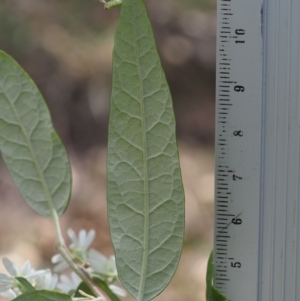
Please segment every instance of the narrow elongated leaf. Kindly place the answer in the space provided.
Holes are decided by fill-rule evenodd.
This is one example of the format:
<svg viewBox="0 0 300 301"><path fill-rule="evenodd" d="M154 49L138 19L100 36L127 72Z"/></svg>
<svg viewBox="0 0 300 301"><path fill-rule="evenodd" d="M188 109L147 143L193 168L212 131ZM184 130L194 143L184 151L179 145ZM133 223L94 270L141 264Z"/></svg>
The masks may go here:
<svg viewBox="0 0 300 301"><path fill-rule="evenodd" d="M107 167L108 171L108 204L110 228L116 255L117 266L120 280L129 292L139 301L152 299L164 289L171 279L176 269L181 252L184 227L184 194L182 184L175 133L175 123L171 97L156 48L151 26L143 0L123 0L120 17L116 32L113 59L113 86L110 111L108 157Z"/></svg>
<svg viewBox="0 0 300 301"><path fill-rule="evenodd" d="M50 115L42 96L33 82L29 77L13 59L5 53L0 50L0 151L4 161L15 183L28 204L39 213L46 216L51 216L51 211L53 207L60 215L64 212L68 204L70 195L71 185L70 167L65 149L53 128Z"/></svg>
<svg viewBox="0 0 300 301"><path fill-rule="evenodd" d="M53 291L43 290L39 290L37 291L25 293L12 300L15 301L72 301L71 297L68 295L59 292Z"/></svg>
<svg viewBox="0 0 300 301"><path fill-rule="evenodd" d="M15 277L16 280L18 280L21 286L20 291L23 293L27 292L31 292L35 291L35 289L32 285L26 278L22 277Z"/></svg>

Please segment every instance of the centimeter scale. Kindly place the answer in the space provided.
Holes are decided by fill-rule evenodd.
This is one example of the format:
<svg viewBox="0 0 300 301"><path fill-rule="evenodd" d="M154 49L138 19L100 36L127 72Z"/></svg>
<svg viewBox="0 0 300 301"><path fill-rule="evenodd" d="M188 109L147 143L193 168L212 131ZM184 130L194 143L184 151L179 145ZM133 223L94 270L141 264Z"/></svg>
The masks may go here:
<svg viewBox="0 0 300 301"><path fill-rule="evenodd" d="M231 301L300 301L300 295L300 122L300 0L218 0L217 59L217 83L216 144L215 235L214 256L215 268L214 285Z"/></svg>

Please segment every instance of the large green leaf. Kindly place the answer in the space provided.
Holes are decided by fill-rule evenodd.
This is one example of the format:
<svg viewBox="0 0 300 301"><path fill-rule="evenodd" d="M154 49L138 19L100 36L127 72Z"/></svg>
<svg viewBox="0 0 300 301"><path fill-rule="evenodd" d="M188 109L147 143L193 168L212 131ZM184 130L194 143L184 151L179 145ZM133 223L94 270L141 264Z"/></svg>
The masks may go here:
<svg viewBox="0 0 300 301"><path fill-rule="evenodd" d="M39 213L46 216L51 216L51 210L54 208L60 215L64 212L68 204L70 195L71 185L70 167L66 151L59 138L53 128L50 115L42 96L33 82L29 77L13 59L5 53L0 50L0 151L4 161L15 183L28 204Z"/></svg>
<svg viewBox="0 0 300 301"><path fill-rule="evenodd" d="M156 48L151 27L144 2L140 0L124 0L121 9L121 13L116 32L113 59L113 85L110 110L108 154L107 168L108 172L108 204L110 228L116 255L116 259L119 276L122 283L137 300L150 300L161 292L170 281L176 269L181 252L184 228L184 194L181 177L175 133L175 122L170 93Z"/></svg>
<svg viewBox="0 0 300 301"><path fill-rule="evenodd" d="M72 301L71 297L65 294L59 292L53 291L41 290L39 290L37 291L25 293L12 300L15 301Z"/></svg>

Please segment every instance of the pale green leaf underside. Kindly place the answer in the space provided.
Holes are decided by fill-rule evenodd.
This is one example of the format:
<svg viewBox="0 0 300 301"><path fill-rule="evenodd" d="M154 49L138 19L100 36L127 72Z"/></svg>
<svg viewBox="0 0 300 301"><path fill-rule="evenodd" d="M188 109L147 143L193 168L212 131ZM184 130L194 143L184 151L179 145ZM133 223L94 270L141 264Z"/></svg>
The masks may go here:
<svg viewBox="0 0 300 301"><path fill-rule="evenodd" d="M0 50L0 152L13 180L19 189L24 198L32 208L42 215L51 216L51 208L55 208L59 215L65 211L69 201L71 186L71 176L69 162L65 149L53 128L50 115L47 107L42 96L33 82L29 77L13 59L5 53Z"/></svg>
<svg viewBox="0 0 300 301"><path fill-rule="evenodd" d="M116 32L113 59L113 85L109 126L108 160L107 164L108 174L108 204L110 228L116 255L117 266L120 279L122 283L135 298L140 301L146 301L152 299L164 289L171 279L176 269L181 252L184 228L184 194L181 177L175 133L175 122L170 93L158 56L151 27L145 6L142 0L123 0L120 17Z"/></svg>

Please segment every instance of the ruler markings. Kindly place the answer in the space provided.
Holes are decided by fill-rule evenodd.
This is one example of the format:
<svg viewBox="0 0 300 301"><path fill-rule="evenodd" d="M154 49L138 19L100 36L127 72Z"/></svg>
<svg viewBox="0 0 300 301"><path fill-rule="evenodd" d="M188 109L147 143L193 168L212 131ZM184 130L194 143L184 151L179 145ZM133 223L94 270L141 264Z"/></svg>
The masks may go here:
<svg viewBox="0 0 300 301"><path fill-rule="evenodd" d="M244 290L243 297L231 295L232 286L240 283L236 282L238 270L234 272L230 265L239 266L235 263L236 253L236 238L244 224L252 213L244 208L234 209L241 197L238 192L239 186L243 185L249 177L251 182L256 174L248 174L245 168L240 169L233 158L240 160L242 151L247 154L256 165L259 158L255 152L247 150L245 144L238 143L243 139L250 139L247 129L248 125L244 130L243 125L245 117L242 112L240 119L233 122L232 117L235 112L243 110L250 117L249 113L258 107L249 104L247 109L247 99L251 95L246 93L251 90L251 85L248 86L249 76L241 69L248 70L245 63L245 52L244 45L249 45L258 39L258 46L261 42L261 36L252 36L247 29L252 28L244 19L237 16L237 11L244 9L246 15L253 10L261 7L262 0L255 0L245 3L232 2L228 0L219 0L218 13L218 32L217 93L217 99L216 122L217 126L216 137L216 184L215 227L216 231L215 240L215 286L232 301L240 301L249 292ZM259 64L251 69L250 75L255 75L257 81L257 75L253 72L258 70L260 75L262 66ZM259 117L247 123L259 125ZM255 97L262 95L259 87ZM236 215L236 212L245 212L243 216ZM250 191L256 188L257 183L248 190ZM260 34L259 21L256 29ZM251 290L257 283L251 283ZM243 272L247 264L243 262ZM238 66L240 73L235 73ZM252 54L257 57L257 51ZM254 300L252 294L249 300ZM249 60L253 59L250 53ZM232 54L232 48L236 49ZM246 175L243 179L240 175ZM250 252L246 250L245 255Z"/></svg>

